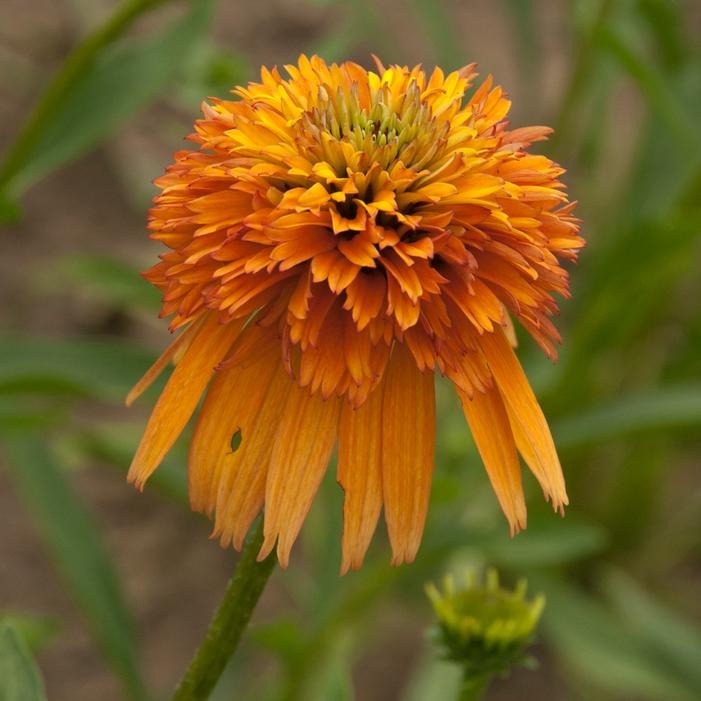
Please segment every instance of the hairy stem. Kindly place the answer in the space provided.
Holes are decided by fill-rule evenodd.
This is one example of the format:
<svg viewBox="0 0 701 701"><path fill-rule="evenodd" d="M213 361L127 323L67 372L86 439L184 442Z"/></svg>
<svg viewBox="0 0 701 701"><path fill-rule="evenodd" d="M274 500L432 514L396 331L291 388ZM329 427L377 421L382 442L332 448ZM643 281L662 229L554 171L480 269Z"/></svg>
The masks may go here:
<svg viewBox="0 0 701 701"><path fill-rule="evenodd" d="M460 692L459 701L480 701L489 683L490 679L489 675L476 676L471 674L465 673Z"/></svg>
<svg viewBox="0 0 701 701"><path fill-rule="evenodd" d="M230 658L236 650L242 635L247 626L259 599L274 568L276 557L274 552L261 562L256 559L263 540L263 522L261 518L257 528L245 545L233 576L228 585L222 601L211 622L204 640L201 644L173 696L171 701L203 701L208 698L216 685Z"/></svg>

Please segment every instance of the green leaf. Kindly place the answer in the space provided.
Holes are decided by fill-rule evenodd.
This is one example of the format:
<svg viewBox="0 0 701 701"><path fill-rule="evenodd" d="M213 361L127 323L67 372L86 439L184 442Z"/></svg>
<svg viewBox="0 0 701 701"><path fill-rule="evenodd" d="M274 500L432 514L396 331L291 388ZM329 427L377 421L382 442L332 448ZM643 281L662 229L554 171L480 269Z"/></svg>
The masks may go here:
<svg viewBox="0 0 701 701"><path fill-rule="evenodd" d="M110 464L126 474L144 431L144 423L130 424L110 422L86 427L77 437L78 447L83 455L93 456ZM179 441L167 455L158 469L149 479L149 488L154 488L183 505L189 505L187 475L187 453L182 441Z"/></svg>
<svg viewBox="0 0 701 701"><path fill-rule="evenodd" d="M310 690L304 697L309 701L354 701L354 693L351 675L348 663L343 654L337 654L321 669L317 670L318 676L310 686Z"/></svg>
<svg viewBox="0 0 701 701"><path fill-rule="evenodd" d="M665 65L671 70L677 69L688 57L690 45L684 26L684 16L686 8L681 7L679 0L637 0L639 11L657 42L659 51Z"/></svg>
<svg viewBox="0 0 701 701"><path fill-rule="evenodd" d="M23 641L29 650L35 654L45 647L55 635L59 632L60 628L56 620L47 616L9 611L0 611L0 628L4 625L10 626Z"/></svg>
<svg viewBox="0 0 701 701"><path fill-rule="evenodd" d="M607 534L600 525L578 520L570 515L564 520L553 514L546 517L530 518L527 529L511 540L499 534L477 542L484 550L485 558L496 565L516 569L530 567L541 567L559 565L583 559L601 552L607 545Z"/></svg>
<svg viewBox="0 0 701 701"><path fill-rule="evenodd" d="M561 579L531 576L528 582L546 594L547 603L543 619L543 627L555 650L569 669L573 688L581 688L581 683L622 696L659 701L693 701L699 697L686 688L676 675L669 673L655 656L650 654L634 632L630 631L615 614L595 599L579 591Z"/></svg>
<svg viewBox="0 0 701 701"><path fill-rule="evenodd" d="M38 668L23 640L13 627L5 623L0 623L0 701L46 701L46 696Z"/></svg>
<svg viewBox="0 0 701 701"><path fill-rule="evenodd" d="M639 639L661 663L666 665L670 674L676 675L692 689L699 699L701 695L701 631L678 613L656 600L628 575L618 570L611 569L604 574L603 581L604 591Z"/></svg>
<svg viewBox="0 0 701 701"><path fill-rule="evenodd" d="M64 476L52 453L40 435L22 434L18 436L5 435L2 442L13 481L62 577L85 616L99 645L121 679L131 699L139 701L147 698L138 669L137 647L131 621L116 574L99 533L99 528Z"/></svg>
<svg viewBox="0 0 701 701"><path fill-rule="evenodd" d="M558 447L571 449L650 431L666 431L701 426L701 386L687 385L679 387L667 387L618 398L573 417L560 420L552 426Z"/></svg>
<svg viewBox="0 0 701 701"><path fill-rule="evenodd" d="M186 14L157 34L141 41L125 41L106 50L87 74L68 94L29 156L24 166L13 179L11 186L12 194L17 194L50 172L88 151L106 138L123 123L165 91L188 60L191 51L204 36L208 24L212 3L207 0L195 0Z"/></svg>
<svg viewBox="0 0 701 701"><path fill-rule="evenodd" d="M0 337L0 394L15 395L25 393L92 397L101 400L122 401L130 389L154 360L154 354L144 349L121 342L82 339L74 340Z"/></svg>
<svg viewBox="0 0 701 701"><path fill-rule="evenodd" d="M528 90L533 90L532 82L539 74L538 68L542 51L542 35L538 30L538 24L533 0L501 0L511 18L513 42L518 52L519 61L522 65L521 76Z"/></svg>
<svg viewBox="0 0 701 701"><path fill-rule="evenodd" d="M462 682L462 671L459 665L439 659L435 651L429 647L424 659L413 676L405 693L402 697L402 701L425 701L435 699L459 699Z"/></svg>
<svg viewBox="0 0 701 701"><path fill-rule="evenodd" d="M66 416L62 405L63 399L50 398L46 401L41 401L45 398L8 396L0 395L0 430L27 430L45 428L58 423Z"/></svg>
<svg viewBox="0 0 701 701"><path fill-rule="evenodd" d="M119 309L138 311L157 312L160 307L160 293L141 277L137 268L130 264L108 256L74 253L52 263L52 269L48 277L43 270L43 278L48 284L55 285L57 281L61 284L73 284L92 299L96 298Z"/></svg>
<svg viewBox="0 0 701 701"><path fill-rule="evenodd" d="M0 192L0 224L8 226L18 223L21 219L22 213L18 203L8 197L4 194Z"/></svg>
<svg viewBox="0 0 701 701"><path fill-rule="evenodd" d="M184 67L182 79L176 87L179 101L185 109L190 110L201 102L204 96L211 96L226 99L238 99L230 94L234 86L243 84L252 75L253 70L245 56L223 48L209 42L200 42L191 53L189 60Z"/></svg>
<svg viewBox="0 0 701 701"><path fill-rule="evenodd" d="M279 657L283 661L289 664L295 664L300 657L306 643L302 627L292 617L280 617L270 624L258 626L250 633L258 644Z"/></svg>
<svg viewBox="0 0 701 701"><path fill-rule="evenodd" d="M421 29L430 39L438 63L446 70L455 70L469 62L464 59L466 53L464 42L464 34L458 36L454 19L447 10L445 0L411 0L416 12L421 22Z"/></svg>
<svg viewBox="0 0 701 701"><path fill-rule="evenodd" d="M314 42L310 48L310 53L318 55L328 62L341 62L349 54L358 33L356 27L357 23L351 23L350 26L344 25L335 31L326 33Z"/></svg>
<svg viewBox="0 0 701 701"><path fill-rule="evenodd" d="M599 39L601 46L605 47L618 62L620 66L638 86L643 96L647 99L652 110L656 112L676 139L681 150L689 149L699 153L701 144L697 131L695 119L685 109L676 92L654 62L641 57L624 33L611 26L607 26L602 29Z"/></svg>

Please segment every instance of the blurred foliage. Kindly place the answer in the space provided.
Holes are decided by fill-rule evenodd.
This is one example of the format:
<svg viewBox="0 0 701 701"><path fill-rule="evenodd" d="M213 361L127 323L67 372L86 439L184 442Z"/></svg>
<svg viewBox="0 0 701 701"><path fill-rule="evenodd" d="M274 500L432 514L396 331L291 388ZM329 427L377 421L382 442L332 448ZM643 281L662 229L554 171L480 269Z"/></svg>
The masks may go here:
<svg viewBox="0 0 701 701"><path fill-rule="evenodd" d="M4 621L0 623L0 698L4 701L45 701L46 697L39 671L24 640L12 624Z"/></svg>
<svg viewBox="0 0 701 701"><path fill-rule="evenodd" d="M568 183L579 199L589 245L573 275L574 299L564 304L561 326L566 341L557 365L548 364L525 337L520 352L553 427L568 478L572 506L565 520L556 519L531 493L529 530L510 541L455 401L440 387L437 467L427 532L415 565L389 569L386 542L374 544L363 571L338 579L341 497L331 470L311 513L291 571L275 579L293 603L290 614L256 627L215 695L217 699L271 699L275 701L353 699L352 666L381 639L377 624L384 609L403 610L414 629L430 622L422 595L423 583L454 567L497 565L512 579L523 574L549 600L543 624L547 658L567 699L692 701L701 697L701 630L698 604L701 498L697 476L701 429L701 236L701 42L688 21L699 10L683 0L580 0L562 3L567 19L569 73L554 111L531 99L543 89L546 38L538 2L506 0L496 4L510 32L521 78L515 91L530 122L555 124L557 135L548 145L569 168ZM86 334L65 338L29 337L16 328L2 330L0 341L0 449L19 498L101 650L131 700L147 699L130 615L114 564L87 502L72 487L76 472L97 463L125 472L142 427L139 421L86 416L85 407L115 408L156 353L133 340ZM0 215L6 222L21 216L20 197L35 182L103 144L140 111L155 104L192 113L200 99L253 77L250 59L212 38L213 0L181 1L145 34L128 32L134 19L167 1L129 0L78 45L38 102L0 166ZM154 321L158 300L132 264L109 256L73 251L53 264L48 280L138 327ZM60 622L6 610L0 617L0 699L44 699L41 682L31 652L60 634ZM344 19L305 49L339 60L360 45L391 57L396 52L381 5L364 0L309 0ZM434 60L453 68L470 57L469 36L455 23L453 3L412 0L406 4L410 20L420 25ZM406 669L405 701L451 698L460 681L428 646L415 670ZM150 483L178 508L186 508L184 440ZM144 181L114 161L126 200L143 204ZM269 675L251 676L243 671L262 648L278 662ZM609 158L622 134L634 144L631 158L613 170Z"/></svg>

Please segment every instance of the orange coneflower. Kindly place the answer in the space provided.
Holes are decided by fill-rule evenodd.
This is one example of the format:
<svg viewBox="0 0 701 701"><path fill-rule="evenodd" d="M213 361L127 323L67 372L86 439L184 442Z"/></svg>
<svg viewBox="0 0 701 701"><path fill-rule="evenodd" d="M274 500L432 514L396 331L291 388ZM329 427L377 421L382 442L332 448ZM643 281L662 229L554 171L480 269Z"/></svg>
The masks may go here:
<svg viewBox="0 0 701 701"><path fill-rule="evenodd" d="M508 130L509 100L490 78L465 98L475 74L472 65L450 74L377 64L377 73L350 62L338 65L303 56L285 71L262 69L261 82L234 89L237 100L210 100L191 138L200 150L183 150L156 184L161 190L150 218L151 235L169 249L145 276L164 293L162 316L172 316L170 330L184 329L128 397L131 403L172 359L176 366L154 410L128 475L141 488L183 430L208 385L188 455L191 508L215 516L214 535L237 548L264 505L264 557L275 547L284 567L337 443L339 482L345 493L342 572L360 566L383 507L395 565L415 559L427 512L434 457L434 372L452 380L498 499L514 533L527 524L518 453L523 457L557 511L567 503L563 476L546 421L513 350L511 318L515 316L551 357L559 335L548 317L558 310L552 293L568 296L568 280L559 260L574 259L583 243L560 177L564 170L545 156L528 154L526 147L551 133L545 126Z"/></svg>

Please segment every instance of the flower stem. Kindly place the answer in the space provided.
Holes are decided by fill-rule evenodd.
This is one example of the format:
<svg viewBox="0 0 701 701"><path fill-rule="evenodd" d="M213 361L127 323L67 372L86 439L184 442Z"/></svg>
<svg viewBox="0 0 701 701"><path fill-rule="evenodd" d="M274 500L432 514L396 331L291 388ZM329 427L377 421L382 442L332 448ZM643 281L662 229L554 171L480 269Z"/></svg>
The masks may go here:
<svg viewBox="0 0 701 701"><path fill-rule="evenodd" d="M7 187L34 149L44 129L53 117L59 104L70 90L89 70L94 63L102 49L122 35L140 15L170 0L126 0L108 20L77 45L48 84L19 133L10 147L0 168L0 189Z"/></svg>
<svg viewBox="0 0 701 701"><path fill-rule="evenodd" d="M213 617L204 640L201 644L173 696L171 701L205 701L214 689L230 658L235 651L276 562L276 556L274 552L261 562L256 559L263 540L263 521L261 518L258 526L244 547L242 554L219 607Z"/></svg>
<svg viewBox="0 0 701 701"><path fill-rule="evenodd" d="M488 675L477 676L469 673L465 673L459 697L459 701L478 701L482 698L483 694L487 687L491 677Z"/></svg>

